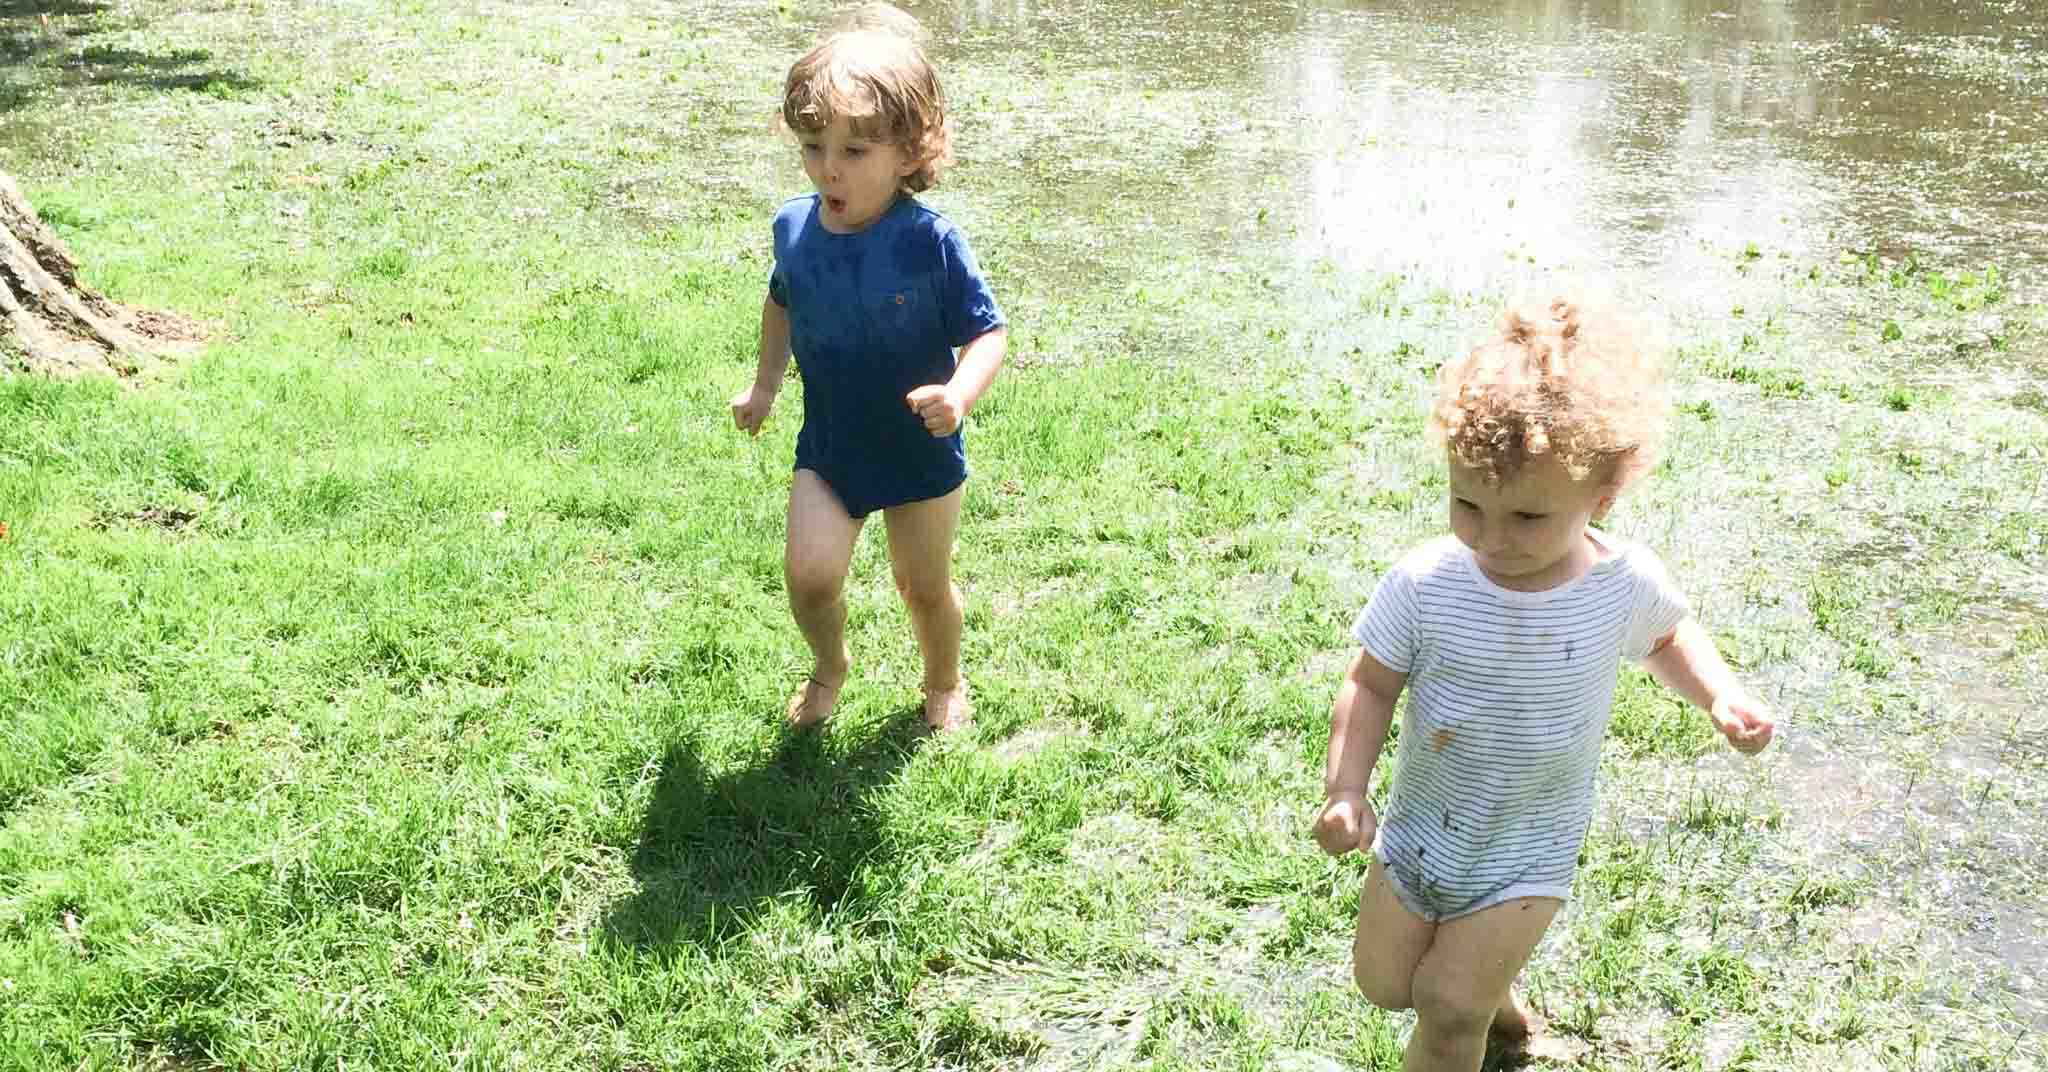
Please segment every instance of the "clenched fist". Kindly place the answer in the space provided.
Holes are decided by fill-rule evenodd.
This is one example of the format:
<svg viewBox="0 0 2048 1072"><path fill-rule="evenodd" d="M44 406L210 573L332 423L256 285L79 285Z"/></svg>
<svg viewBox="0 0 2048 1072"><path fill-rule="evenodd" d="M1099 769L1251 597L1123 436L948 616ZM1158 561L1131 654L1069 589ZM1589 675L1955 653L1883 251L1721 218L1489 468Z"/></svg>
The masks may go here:
<svg viewBox="0 0 2048 1072"><path fill-rule="evenodd" d="M949 385L935 384L917 388L906 395L906 402L922 421L928 432L936 438L953 434L960 426L966 413L965 405Z"/></svg>
<svg viewBox="0 0 2048 1072"><path fill-rule="evenodd" d="M1710 711L1710 716L1716 727L1738 751L1752 755L1762 751L1774 737L1775 719L1768 707L1744 696L1733 699L1717 699Z"/></svg>
<svg viewBox="0 0 2048 1072"><path fill-rule="evenodd" d="M1332 856L1341 856L1353 850L1369 851L1377 832L1377 815L1362 793L1341 793L1328 798L1315 822L1314 836L1321 849Z"/></svg>
<svg viewBox="0 0 2048 1072"><path fill-rule="evenodd" d="M775 400L774 392L764 392L752 386L734 396L730 403L732 415L737 428L752 435L757 435L767 419Z"/></svg>

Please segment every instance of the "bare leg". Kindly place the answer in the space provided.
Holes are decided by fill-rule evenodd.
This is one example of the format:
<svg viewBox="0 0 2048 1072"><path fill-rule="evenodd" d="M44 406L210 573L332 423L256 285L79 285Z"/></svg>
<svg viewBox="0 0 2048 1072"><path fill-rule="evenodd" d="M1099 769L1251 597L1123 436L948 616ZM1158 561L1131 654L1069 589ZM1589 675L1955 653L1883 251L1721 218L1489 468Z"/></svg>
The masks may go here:
<svg viewBox="0 0 2048 1072"><path fill-rule="evenodd" d="M959 663L963 616L959 592L950 579L950 565L964 493L964 485L943 496L890 508L885 513L894 577L910 615L924 661L924 718L935 730L954 730L966 726L970 716L964 681Z"/></svg>
<svg viewBox="0 0 2048 1072"><path fill-rule="evenodd" d="M1404 1058L1403 1072L1474 1072L1481 1067L1489 1028L1512 1002L1510 988L1562 903L1552 898L1527 898L1507 902L1438 926L1434 940L1417 965L1412 980L1412 994L1418 1022Z"/></svg>
<svg viewBox="0 0 2048 1072"><path fill-rule="evenodd" d="M809 728L830 718L851 664L844 638L845 608L842 589L863 521L850 516L836 494L814 471L799 469L795 473L790 496L785 564L786 585L794 618L814 658L812 674L790 701L786 719L793 728Z"/></svg>
<svg viewBox="0 0 2048 1072"><path fill-rule="evenodd" d="M1376 1006L1395 1011L1412 1008L1411 983L1419 962L1432 944L1438 926L1414 915L1397 897L1381 860L1374 858L1362 888L1353 951L1354 980L1363 995Z"/></svg>

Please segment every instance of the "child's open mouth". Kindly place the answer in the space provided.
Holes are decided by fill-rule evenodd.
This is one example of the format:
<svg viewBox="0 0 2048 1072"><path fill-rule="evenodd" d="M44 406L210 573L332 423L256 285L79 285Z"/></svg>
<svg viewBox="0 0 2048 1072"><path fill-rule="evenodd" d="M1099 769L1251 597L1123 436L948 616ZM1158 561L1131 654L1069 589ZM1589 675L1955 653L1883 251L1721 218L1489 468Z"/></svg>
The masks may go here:
<svg viewBox="0 0 2048 1072"><path fill-rule="evenodd" d="M826 203L827 209L836 214L841 214L845 211L847 204L844 198L826 197Z"/></svg>

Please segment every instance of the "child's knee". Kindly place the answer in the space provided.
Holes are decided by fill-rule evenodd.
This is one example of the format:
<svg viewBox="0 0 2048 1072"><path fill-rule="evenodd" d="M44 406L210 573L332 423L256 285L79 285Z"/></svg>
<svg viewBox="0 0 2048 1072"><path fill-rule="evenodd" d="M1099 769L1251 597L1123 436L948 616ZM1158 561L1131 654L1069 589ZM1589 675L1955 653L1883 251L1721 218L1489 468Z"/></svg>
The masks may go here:
<svg viewBox="0 0 2048 1072"><path fill-rule="evenodd" d="M1370 1004L1387 1011L1401 1011L1412 1007L1408 990L1372 976L1363 968L1354 964L1353 976L1354 982L1361 994Z"/></svg>
<svg viewBox="0 0 2048 1072"><path fill-rule="evenodd" d="M1410 995L1418 1018L1429 1022L1436 1030L1454 1034L1472 1034L1483 1032L1491 1023L1499 1004L1499 995L1483 994L1450 973L1418 973L1413 981Z"/></svg>
<svg viewBox="0 0 2048 1072"><path fill-rule="evenodd" d="M935 579L898 572L894 575L896 587L905 604L914 610L929 611L941 609L951 604L955 598L954 589L949 578L943 576Z"/></svg>
<svg viewBox="0 0 2048 1072"><path fill-rule="evenodd" d="M1362 952L1354 950L1353 963L1353 980L1361 994L1372 1005L1388 1011L1401 1011L1411 1007L1411 977L1396 978Z"/></svg>
<svg viewBox="0 0 2048 1072"><path fill-rule="evenodd" d="M786 564L785 582L791 602L804 606L830 603L838 599L844 584L845 573L826 564L791 561Z"/></svg>

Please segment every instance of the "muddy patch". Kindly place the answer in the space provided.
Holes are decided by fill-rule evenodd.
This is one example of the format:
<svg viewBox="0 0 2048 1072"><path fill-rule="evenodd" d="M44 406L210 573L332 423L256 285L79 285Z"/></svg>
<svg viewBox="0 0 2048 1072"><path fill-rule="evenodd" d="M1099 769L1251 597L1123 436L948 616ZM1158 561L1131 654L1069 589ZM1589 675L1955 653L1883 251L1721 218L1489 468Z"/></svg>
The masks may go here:
<svg viewBox="0 0 2048 1072"><path fill-rule="evenodd" d="M200 519L199 513L178 507L147 505L133 510L95 514L91 521L91 528L102 531L120 527L151 529L168 533L182 532Z"/></svg>

